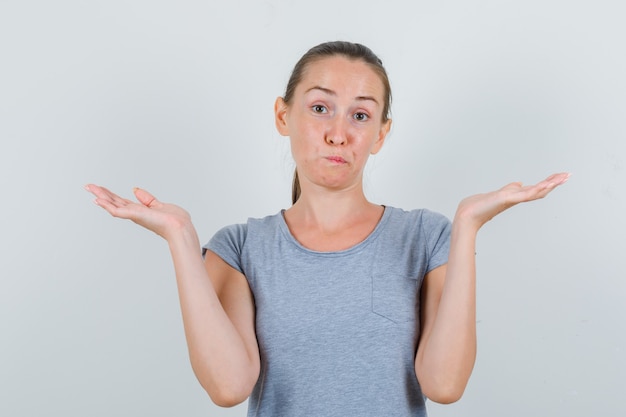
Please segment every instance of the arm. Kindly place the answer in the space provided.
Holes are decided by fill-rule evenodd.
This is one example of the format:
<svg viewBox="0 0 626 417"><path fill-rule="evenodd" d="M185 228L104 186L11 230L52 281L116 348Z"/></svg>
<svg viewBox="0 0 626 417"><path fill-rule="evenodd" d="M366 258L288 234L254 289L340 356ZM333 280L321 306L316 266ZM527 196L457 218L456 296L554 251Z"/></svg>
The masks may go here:
<svg viewBox="0 0 626 417"><path fill-rule="evenodd" d="M498 214L519 203L543 198L556 187L562 184L569 178L569 174L556 174L535 185L523 187L521 183L512 183L494 192L472 196L465 199L460 203L454 218L452 226L450 251L447 265L442 266L431 271L426 275L422 289L422 306L421 311L422 329L415 361L415 370L423 392L431 400L442 403L450 403L458 400L462 396L472 371L476 355L476 300L475 245L477 232L484 224Z"/></svg>
<svg viewBox="0 0 626 417"><path fill-rule="evenodd" d="M192 367L199 381L215 403L222 406L231 406L246 400L259 377L260 361L254 326L254 301L245 277L213 253L208 251L204 262L201 256L199 240L187 212L176 206L160 202L144 190L136 189L135 194L140 203L124 199L101 187L88 184L87 189L97 197L95 202L116 217L128 219L158 234L167 240L174 264L184 326Z"/></svg>
<svg viewBox="0 0 626 417"><path fill-rule="evenodd" d="M260 369L260 359L254 324L255 310L253 298L245 276L227 264L213 252L208 251L203 265L196 236L189 239L189 244L169 242L174 263L185 333L192 367L198 380L216 404L222 406L232 406L247 400L258 378Z"/></svg>

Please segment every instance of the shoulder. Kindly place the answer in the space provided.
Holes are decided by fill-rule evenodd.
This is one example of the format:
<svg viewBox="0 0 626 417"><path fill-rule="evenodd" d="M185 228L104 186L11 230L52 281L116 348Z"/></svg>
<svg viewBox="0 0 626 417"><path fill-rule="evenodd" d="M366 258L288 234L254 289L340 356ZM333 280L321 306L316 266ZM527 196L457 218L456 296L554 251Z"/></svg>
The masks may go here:
<svg viewBox="0 0 626 417"><path fill-rule="evenodd" d="M257 235L269 230L274 230L279 223L281 213L271 215L261 218L249 218L246 223L240 223L228 225L223 227L217 231L205 247L216 245L224 245L241 249L245 244L251 234Z"/></svg>
<svg viewBox="0 0 626 417"><path fill-rule="evenodd" d="M261 218L249 218L246 223L238 223L225 226L218 230L208 242L202 247L204 255L208 249L216 254L232 267L241 272L245 271L246 257L246 253L249 253L251 249L259 246L259 241L266 239L271 230L276 229L279 214L268 216Z"/></svg>
<svg viewBox="0 0 626 417"><path fill-rule="evenodd" d="M388 206L386 208L389 212L390 221L394 224L404 227L414 227L423 228L427 230L444 228L448 226L451 222L445 215L425 208L406 210L399 208Z"/></svg>
<svg viewBox="0 0 626 417"><path fill-rule="evenodd" d="M243 243L245 241L247 234L247 224L241 223L243 224L233 224L225 226L218 230L214 235L210 241L230 242L234 243L239 242Z"/></svg>
<svg viewBox="0 0 626 417"><path fill-rule="evenodd" d="M448 250L451 231L451 221L443 214L424 208L410 210L406 210L390 207L390 224L389 231L395 236L401 237L406 241L411 241L415 245L419 247L423 247L432 253L437 251L441 248Z"/></svg>

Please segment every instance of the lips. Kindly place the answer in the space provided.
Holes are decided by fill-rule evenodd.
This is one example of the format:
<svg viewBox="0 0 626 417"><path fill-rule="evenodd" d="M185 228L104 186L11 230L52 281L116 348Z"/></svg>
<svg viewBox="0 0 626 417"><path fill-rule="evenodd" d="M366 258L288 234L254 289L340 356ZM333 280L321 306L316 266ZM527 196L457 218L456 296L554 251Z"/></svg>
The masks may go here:
<svg viewBox="0 0 626 417"><path fill-rule="evenodd" d="M346 160L340 156L329 156L325 158L330 161L338 164L342 164L346 163Z"/></svg>

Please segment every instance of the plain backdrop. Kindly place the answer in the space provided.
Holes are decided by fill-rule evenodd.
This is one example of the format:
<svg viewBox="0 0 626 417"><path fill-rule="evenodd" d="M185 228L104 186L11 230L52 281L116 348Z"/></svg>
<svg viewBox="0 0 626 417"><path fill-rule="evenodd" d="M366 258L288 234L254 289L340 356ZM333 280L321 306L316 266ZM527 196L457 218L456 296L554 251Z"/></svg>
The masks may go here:
<svg viewBox="0 0 626 417"><path fill-rule="evenodd" d="M288 205L292 168L288 140L278 135L273 124L273 100L282 93L294 62L310 47L324 41L340 39L365 43L381 56L390 74L394 96L392 133L382 152L369 162L366 181L367 193L373 202L407 208L427 207L452 217L459 199L515 181L533 183L558 170L574 173L569 182L544 200L512 209L486 225L477 240L479 352L475 369L462 401L446 406L428 403L431 416L623 416L626 372L625 190L626 174L626 7L621 1L427 1L251 0L159 1L137 0L80 1L2 0L0 4L0 397L0 416L245 416L245 404L228 410L214 406L196 381L188 361L172 267L165 241L129 222L114 219L94 205L82 185L94 181L129 197L133 186L145 187L162 200L183 205L191 214L203 242L224 225L271 214Z"/></svg>

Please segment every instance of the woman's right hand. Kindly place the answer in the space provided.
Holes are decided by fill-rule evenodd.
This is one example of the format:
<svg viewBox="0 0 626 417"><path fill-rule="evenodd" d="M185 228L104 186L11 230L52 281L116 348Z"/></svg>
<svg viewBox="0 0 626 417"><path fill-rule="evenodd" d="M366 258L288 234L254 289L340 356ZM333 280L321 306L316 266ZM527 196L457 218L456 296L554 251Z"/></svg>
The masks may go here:
<svg viewBox="0 0 626 417"><path fill-rule="evenodd" d="M139 188L134 188L133 192L138 202L136 202L123 198L103 187L93 184L89 184L84 187L96 197L94 202L115 217L124 219L128 219L156 233L168 241L171 238L173 233L182 229L192 227L189 214L183 209L175 205L161 202L148 192Z"/></svg>

